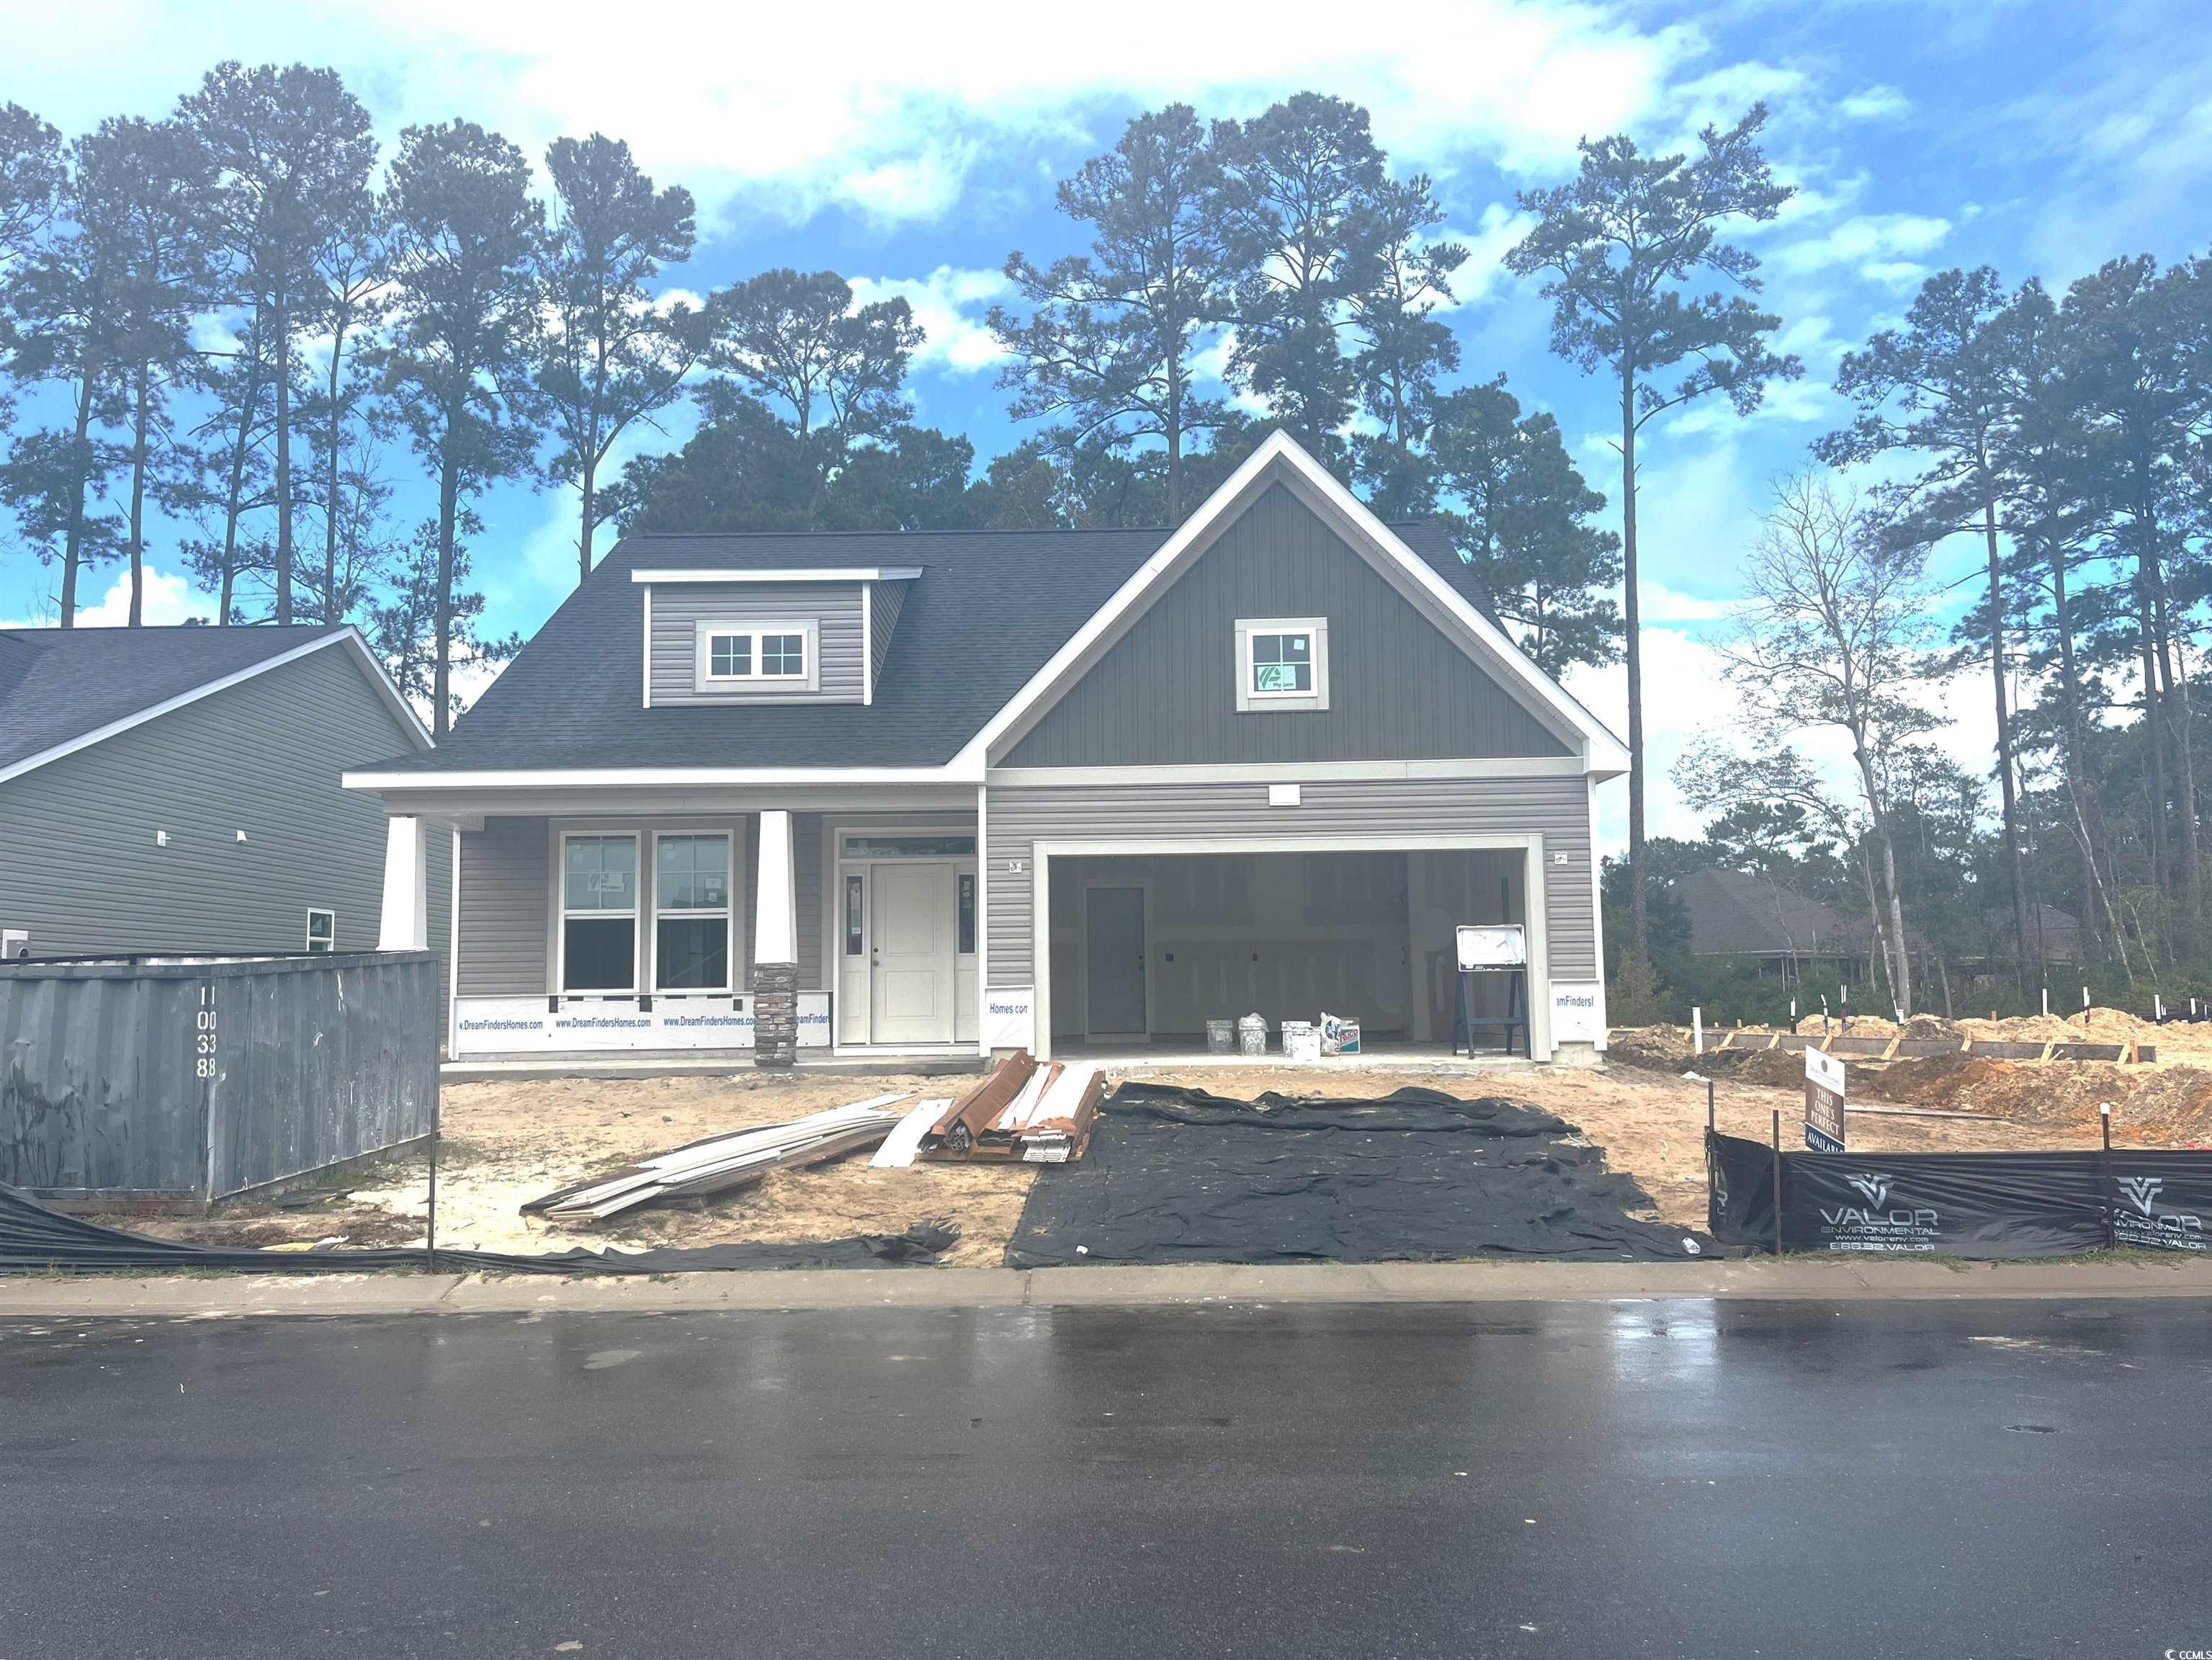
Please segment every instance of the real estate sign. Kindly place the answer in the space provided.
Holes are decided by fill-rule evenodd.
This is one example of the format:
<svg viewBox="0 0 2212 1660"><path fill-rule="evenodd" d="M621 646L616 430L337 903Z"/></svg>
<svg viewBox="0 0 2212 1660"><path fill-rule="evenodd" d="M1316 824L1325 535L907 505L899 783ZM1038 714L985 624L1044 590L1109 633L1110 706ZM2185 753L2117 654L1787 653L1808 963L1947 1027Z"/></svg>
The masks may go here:
<svg viewBox="0 0 2212 1660"><path fill-rule="evenodd" d="M1807 1147L1816 1152L1841 1152L1845 1151L1844 1108L1846 1088L1846 1071L1844 1061L1808 1046L1805 1052L1806 1069L1804 1131Z"/></svg>

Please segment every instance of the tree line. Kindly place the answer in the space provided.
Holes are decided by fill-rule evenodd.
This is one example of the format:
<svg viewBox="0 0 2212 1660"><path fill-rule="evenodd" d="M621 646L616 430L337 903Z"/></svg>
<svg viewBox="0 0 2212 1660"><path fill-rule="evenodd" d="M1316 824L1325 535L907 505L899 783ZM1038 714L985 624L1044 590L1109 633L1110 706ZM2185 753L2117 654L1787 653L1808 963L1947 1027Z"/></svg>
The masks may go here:
<svg viewBox="0 0 2212 1660"><path fill-rule="evenodd" d="M623 143L599 134L555 140L538 174L514 144L466 119L408 127L385 156L365 110L333 70L222 63L162 119L114 117L70 141L20 106L0 110L0 365L5 372L0 495L22 544L54 572L57 620L75 625L90 573L126 569L131 623L142 622L152 538L212 598L215 623L358 622L442 732L457 708L455 670L500 660L516 643L487 636L471 559L483 489L509 478L573 490L580 578L599 530L1010 527L1176 523L1277 426L1289 428L1390 517L1448 514L1507 617L1550 669L1616 655L1619 550L1549 414L1525 411L1500 375L1449 388L1459 348L1438 311L1464 258L1427 179L1394 179L1357 106L1305 93L1245 122L1203 123L1183 106L1146 114L1058 189L1058 206L1090 232L1089 251L1041 264L1015 252L1005 270L1021 303L993 310L1013 415L1040 430L979 471L968 438L916 423L906 382L925 336L904 299L860 301L836 272L771 270L697 297L676 287L697 238L691 197L647 178ZM420 522L399 523L399 471L411 459L435 500ZM685 399L692 433L674 448L649 441ZM1248 408L1200 392L1224 376Z"/></svg>
<svg viewBox="0 0 2212 1660"><path fill-rule="evenodd" d="M1735 862L1857 901L1871 923L1870 973L1884 1006L1951 1006L1953 964L1972 964L2009 1006L2036 1006L2052 982L2070 1006L2071 964L2113 995L2211 991L2199 768L2207 735L2192 691L2212 578L2212 265L2204 256L2168 267L2138 255L2112 259L2055 294L2033 277L2009 289L1993 268L1950 270L1927 279L1901 322L1844 357L1835 383L1856 418L1812 445L1813 471L1783 483L1746 574L1749 603L1726 660L1758 727L1827 727L1853 757L1853 787L1840 791L1794 745L1750 754L1717 741L1686 761L1680 777L1692 801L1719 814L1705 838ZM1978 664L1995 737L1987 771L1960 767L1929 741L1938 722L1929 687ZM1970 576L1945 584L1930 561L1952 544L1974 550ZM1962 586L1973 602L1948 633L1930 619ZM2051 906L2075 920L2062 943ZM1677 869L1696 848L1668 850Z"/></svg>

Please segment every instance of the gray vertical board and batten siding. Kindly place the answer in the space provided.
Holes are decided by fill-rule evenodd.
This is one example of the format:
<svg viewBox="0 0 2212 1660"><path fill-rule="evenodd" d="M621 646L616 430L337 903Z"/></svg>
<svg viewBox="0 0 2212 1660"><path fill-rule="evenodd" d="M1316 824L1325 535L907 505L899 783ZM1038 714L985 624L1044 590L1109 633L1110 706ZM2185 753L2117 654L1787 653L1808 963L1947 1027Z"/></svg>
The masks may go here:
<svg viewBox="0 0 2212 1660"><path fill-rule="evenodd" d="M9 1061L0 1083L0 1181L53 1195L166 1194L216 1200L364 1156L426 1136L435 1114L443 988L436 958L426 952L139 964L0 965L0 1043Z"/></svg>
<svg viewBox="0 0 2212 1660"><path fill-rule="evenodd" d="M1276 484L1225 529L999 763L1018 768L1561 756L1572 751L1290 491ZM1237 709L1237 620L1261 617L1327 618L1328 708L1246 714Z"/></svg>
<svg viewBox="0 0 2212 1660"><path fill-rule="evenodd" d="M0 784L0 925L28 928L34 953L44 956L118 952L250 952L303 950L309 908L334 910L339 951L374 950L380 939L386 833L386 812L375 796L343 788L342 773L386 760L410 746L410 737L344 645L331 645L251 678ZM431 831L429 942L445 951L450 837Z"/></svg>
<svg viewBox="0 0 2212 1660"><path fill-rule="evenodd" d="M1580 775L1518 778L1304 781L1298 806L1271 808L1265 781L1043 786L993 785L988 797L989 846L988 972L993 987L1009 988L1034 984L1033 849L1036 842L1328 836L1374 838L1541 835L1549 974L1557 980L1597 978L1587 783Z"/></svg>
<svg viewBox="0 0 2212 1660"><path fill-rule="evenodd" d="M863 696L860 586L823 583L671 583L651 586L651 699L654 706L786 701L797 697L858 702ZM747 684L740 690L701 692L696 681L697 624L714 622L744 623L811 619L817 625L819 657L818 690L777 685L770 681Z"/></svg>

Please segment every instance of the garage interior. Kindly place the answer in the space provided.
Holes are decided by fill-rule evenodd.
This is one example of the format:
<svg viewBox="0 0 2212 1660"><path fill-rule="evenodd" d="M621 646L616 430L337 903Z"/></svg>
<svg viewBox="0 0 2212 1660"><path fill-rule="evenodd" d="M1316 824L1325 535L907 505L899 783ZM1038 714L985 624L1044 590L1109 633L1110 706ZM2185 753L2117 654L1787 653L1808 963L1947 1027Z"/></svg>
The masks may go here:
<svg viewBox="0 0 2212 1660"><path fill-rule="evenodd" d="M1270 1025L1270 1054L1279 1055L1281 1021L1347 1015L1361 1022L1364 1054L1421 1049L1449 1054L1454 1024L1455 927L1463 923L1525 923L1526 856L1517 848L1059 857L1048 867L1052 1045L1055 1055L1108 1053L1139 1044L1157 1055L1205 1052L1206 1021L1261 1013ZM1503 1014L1510 991L1506 976L1481 975L1471 988L1475 1014ZM1477 1027L1477 1052L1499 1048L1500 1032Z"/></svg>

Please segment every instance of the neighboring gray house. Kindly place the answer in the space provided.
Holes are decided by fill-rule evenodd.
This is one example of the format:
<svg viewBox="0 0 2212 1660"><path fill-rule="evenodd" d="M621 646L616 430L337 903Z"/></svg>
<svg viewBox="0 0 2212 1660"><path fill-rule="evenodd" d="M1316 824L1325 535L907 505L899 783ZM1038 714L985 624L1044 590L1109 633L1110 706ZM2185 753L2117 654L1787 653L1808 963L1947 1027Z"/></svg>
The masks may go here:
<svg viewBox="0 0 2212 1660"><path fill-rule="evenodd" d="M378 805L342 787L345 769L430 748L429 737L355 629L299 625L0 629L0 925L9 956L373 950L383 934L388 824ZM424 873L422 934L444 916L449 863L443 848Z"/></svg>
<svg viewBox="0 0 2212 1660"><path fill-rule="evenodd" d="M1674 885L1688 924L1692 955L1748 960L1792 984L1814 967L1850 981L1855 965L1863 978L1872 935L1865 916L1851 916L1765 876L1716 866L1694 871Z"/></svg>
<svg viewBox="0 0 2212 1660"><path fill-rule="evenodd" d="M438 747L349 774L395 816L395 842L450 840L458 855L456 1055L717 1049L920 1055L1197 1042L1209 1018L1357 1015L1376 1044L1449 1041L1455 925L1515 920L1528 927L1534 1052L1589 1055L1604 1039L1592 830L1595 787L1626 768L1622 745L1510 643L1441 532L1383 525L1289 438L1272 437L1177 531L628 536L611 551ZM428 866L394 854L398 878Z"/></svg>

